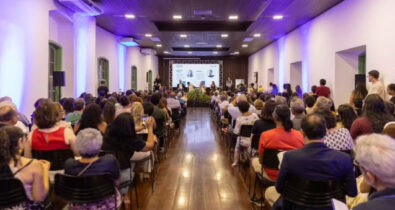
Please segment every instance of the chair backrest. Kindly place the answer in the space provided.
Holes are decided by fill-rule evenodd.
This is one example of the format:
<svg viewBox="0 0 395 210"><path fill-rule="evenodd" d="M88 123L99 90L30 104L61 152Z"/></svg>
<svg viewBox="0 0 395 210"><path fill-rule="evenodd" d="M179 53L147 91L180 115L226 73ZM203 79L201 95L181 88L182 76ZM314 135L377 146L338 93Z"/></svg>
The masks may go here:
<svg viewBox="0 0 395 210"><path fill-rule="evenodd" d="M240 132L239 136L246 137L251 137L251 133L253 125L241 125Z"/></svg>
<svg viewBox="0 0 395 210"><path fill-rule="evenodd" d="M147 133L143 133L141 134L137 134L138 137L144 141L147 141L148 137L148 134Z"/></svg>
<svg viewBox="0 0 395 210"><path fill-rule="evenodd" d="M301 206L313 208L321 208L328 207L332 206L331 199L335 198L341 201L345 202L345 192L341 189L343 189L341 182L336 180L324 181L313 181L309 180L296 176L287 176L287 179L285 183L285 188L282 194L285 200L294 204Z"/></svg>
<svg viewBox="0 0 395 210"><path fill-rule="evenodd" d="M282 152L282 151L275 149L265 149L264 151L262 165L262 169L265 168L267 168L279 170L279 164L278 153Z"/></svg>
<svg viewBox="0 0 395 210"><path fill-rule="evenodd" d="M51 171L56 170L60 170L64 169L64 164L66 160L70 158L74 158L74 154L73 153L70 149L65 149L67 150L54 150L46 151L32 150L32 157L36 159L43 159L48 161L51 162L51 166L50 169Z"/></svg>
<svg viewBox="0 0 395 210"><path fill-rule="evenodd" d="M171 110L171 114L172 112L171 117L173 120L178 120L180 117L180 109L178 108L174 108L172 109Z"/></svg>
<svg viewBox="0 0 395 210"><path fill-rule="evenodd" d="M111 174L104 174L88 176L80 176L80 177L62 174L55 174L55 185L54 187L56 195L68 202L76 204L86 204L99 202L111 197L114 196L116 202L116 192L115 185L110 175Z"/></svg>
<svg viewBox="0 0 395 210"><path fill-rule="evenodd" d="M0 179L0 209L11 208L20 205L25 205L28 200L27 196L26 195L25 189L22 183L19 179L13 178L3 178L5 179Z"/></svg>
<svg viewBox="0 0 395 210"><path fill-rule="evenodd" d="M251 141L251 148L258 150L259 147L260 135L253 135Z"/></svg>

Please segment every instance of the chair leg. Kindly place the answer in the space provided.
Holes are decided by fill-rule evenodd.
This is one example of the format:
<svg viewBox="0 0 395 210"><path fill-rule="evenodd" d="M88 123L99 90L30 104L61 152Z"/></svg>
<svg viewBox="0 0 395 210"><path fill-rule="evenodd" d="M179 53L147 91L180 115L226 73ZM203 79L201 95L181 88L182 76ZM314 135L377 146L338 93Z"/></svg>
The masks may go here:
<svg viewBox="0 0 395 210"><path fill-rule="evenodd" d="M136 204L137 209L139 209L138 194L137 186L135 182L133 182L133 183L135 190Z"/></svg>

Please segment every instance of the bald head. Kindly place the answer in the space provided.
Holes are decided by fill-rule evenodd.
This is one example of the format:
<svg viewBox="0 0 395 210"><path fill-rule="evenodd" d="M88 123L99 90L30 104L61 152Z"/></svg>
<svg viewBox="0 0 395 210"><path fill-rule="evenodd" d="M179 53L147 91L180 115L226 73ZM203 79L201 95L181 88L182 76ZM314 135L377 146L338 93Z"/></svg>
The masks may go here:
<svg viewBox="0 0 395 210"><path fill-rule="evenodd" d="M309 140L318 140L323 139L326 134L327 129L326 126L326 122L324 118L317 114L312 114L308 115L302 120L301 125L305 138Z"/></svg>

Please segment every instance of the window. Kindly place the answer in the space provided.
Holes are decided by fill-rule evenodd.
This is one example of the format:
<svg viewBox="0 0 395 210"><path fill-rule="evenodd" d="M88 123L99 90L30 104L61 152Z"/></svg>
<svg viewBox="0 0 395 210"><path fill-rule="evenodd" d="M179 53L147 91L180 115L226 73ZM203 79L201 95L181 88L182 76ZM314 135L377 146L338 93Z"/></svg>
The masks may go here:
<svg viewBox="0 0 395 210"><path fill-rule="evenodd" d="M54 101L59 101L61 97L61 87L59 86L54 86L53 80L54 78L54 72L57 71L61 71L62 61L62 48L58 45L54 43L50 42L49 45L49 63L48 84L48 98L53 100Z"/></svg>
<svg viewBox="0 0 395 210"><path fill-rule="evenodd" d="M131 87L133 90L137 90L137 68L136 66L132 66L131 69Z"/></svg>
<svg viewBox="0 0 395 210"><path fill-rule="evenodd" d="M109 87L109 63L107 59L105 58L99 58L98 61L98 86L99 86L101 81L105 81L106 86Z"/></svg>

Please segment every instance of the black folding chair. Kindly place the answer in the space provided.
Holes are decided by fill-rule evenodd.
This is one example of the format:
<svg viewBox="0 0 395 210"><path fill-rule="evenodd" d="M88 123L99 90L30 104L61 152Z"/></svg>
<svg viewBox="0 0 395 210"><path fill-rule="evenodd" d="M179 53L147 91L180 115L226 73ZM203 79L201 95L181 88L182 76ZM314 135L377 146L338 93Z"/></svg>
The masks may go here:
<svg viewBox="0 0 395 210"><path fill-rule="evenodd" d="M67 202L73 204L87 204L96 203L112 197L115 205L114 209L117 209L117 203L116 188L114 183L110 175L106 174L87 176L80 176L80 177L68 175L60 174L55 174L55 183L54 187L56 195Z"/></svg>
<svg viewBox="0 0 395 210"><path fill-rule="evenodd" d="M287 205L288 201L291 205L294 204L301 206L311 208L328 208L332 206L331 200L334 198L341 201L345 202L346 200L345 193L343 189L344 188L340 180L318 181L314 181L306 179L301 177L295 176L290 176L286 179L284 191L282 194L283 198L283 205Z"/></svg>
<svg viewBox="0 0 395 210"><path fill-rule="evenodd" d="M68 158L74 158L74 154L73 153L70 149L65 149L67 150L51 150L47 151L39 150L32 150L32 157L36 159L41 159L49 161L51 163L50 170L52 171L56 170L60 170L64 169L64 164Z"/></svg>
<svg viewBox="0 0 395 210"><path fill-rule="evenodd" d="M276 169L277 171L279 168L279 164L278 153L282 152L282 151L275 149L265 149L262 162L262 169L260 173L255 173L254 189L253 194L251 198L251 200L255 200L257 199L256 194L256 187L258 182L259 182L262 188L261 193L261 206L263 207L264 192L268 187L273 186L274 186L275 182L263 176L264 172L264 168Z"/></svg>
<svg viewBox="0 0 395 210"><path fill-rule="evenodd" d="M26 207L26 203L28 199L26 195L25 189L22 183L19 179L13 178L6 178L4 179L0 179L0 209L12 208L17 206L21 207L25 209Z"/></svg>
<svg viewBox="0 0 395 210"><path fill-rule="evenodd" d="M181 113L179 108L174 108L176 109L171 109L171 117L176 129L179 129L177 130L181 131L180 129L180 125Z"/></svg>

